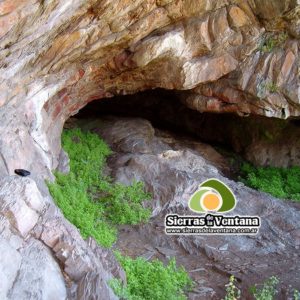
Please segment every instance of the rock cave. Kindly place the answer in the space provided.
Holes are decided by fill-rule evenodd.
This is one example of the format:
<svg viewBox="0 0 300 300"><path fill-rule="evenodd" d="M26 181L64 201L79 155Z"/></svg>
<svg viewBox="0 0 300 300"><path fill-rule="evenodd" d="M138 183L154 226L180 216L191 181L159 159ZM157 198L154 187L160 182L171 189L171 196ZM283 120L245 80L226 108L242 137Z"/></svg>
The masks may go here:
<svg viewBox="0 0 300 300"><path fill-rule="evenodd" d="M0 4L0 213L0 299L133 299L137 300L202 299L266 299L259 296L268 290L268 299L298 299L300 295L300 125L300 82L299 73L300 3L295 0L188 0L94 1L30 0L20 1L2 0ZM166 214L200 215L191 211L188 202L201 183L215 178L230 188L236 202L228 215L259 216L261 222L258 234L225 235L167 235L164 227ZM149 282L149 289L132 285L132 269L140 263L145 269L156 266L154 279L140 274L133 279ZM161 278L171 281L164 286ZM159 284L151 286L151 279Z"/></svg>

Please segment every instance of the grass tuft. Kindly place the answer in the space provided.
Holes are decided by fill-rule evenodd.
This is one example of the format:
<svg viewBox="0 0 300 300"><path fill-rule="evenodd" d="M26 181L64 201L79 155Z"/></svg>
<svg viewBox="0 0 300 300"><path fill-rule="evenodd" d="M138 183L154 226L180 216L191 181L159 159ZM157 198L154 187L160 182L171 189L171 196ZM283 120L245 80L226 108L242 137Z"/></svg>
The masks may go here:
<svg viewBox="0 0 300 300"><path fill-rule="evenodd" d="M83 238L92 237L101 245L105 247L110 247L116 241L117 235L117 230L116 225L123 224L136 224L147 221L150 216L150 210L143 208L142 201L150 199L150 195L144 192L144 187L142 182L135 182L130 186L126 186L119 183L113 183L111 178L103 175L103 170L107 158L111 153L111 151L105 142L95 134L88 132L83 132L79 129L72 129L64 132L62 136L62 142L64 150L68 153L70 160L70 174L55 173L56 179L55 183L48 182L49 191L66 218L78 228Z"/></svg>
<svg viewBox="0 0 300 300"><path fill-rule="evenodd" d="M261 44L258 49L262 52L267 53L272 52L275 48L280 47L285 43L288 38L288 37L287 33L283 32L276 32L278 33L269 34L265 35Z"/></svg>
<svg viewBox="0 0 300 300"><path fill-rule="evenodd" d="M269 193L274 196L278 198L290 199L296 201L300 201L300 167L296 166L289 168L263 167L255 167L249 164L244 164L241 168L241 174L242 172L241 180L247 185L255 189L263 191Z"/></svg>
<svg viewBox="0 0 300 300"><path fill-rule="evenodd" d="M127 281L127 285L123 286L119 279L114 279L109 283L115 292L121 299L134 300L159 300L163 299L182 300L187 299L185 293L193 288L193 283L189 276L183 267L177 267L175 259L171 259L167 265L164 265L160 260L147 261L141 257L134 259L120 255L119 253L115 253L117 258L126 273Z"/></svg>

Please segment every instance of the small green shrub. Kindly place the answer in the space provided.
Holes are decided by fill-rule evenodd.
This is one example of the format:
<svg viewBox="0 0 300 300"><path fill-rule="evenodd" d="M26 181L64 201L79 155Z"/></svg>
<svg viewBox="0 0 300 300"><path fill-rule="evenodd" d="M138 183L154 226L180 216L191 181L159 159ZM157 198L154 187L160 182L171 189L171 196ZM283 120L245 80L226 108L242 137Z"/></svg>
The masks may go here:
<svg viewBox="0 0 300 300"><path fill-rule="evenodd" d="M167 299L178 300L182 300L186 299L185 293L193 288L193 283L192 281L183 267L177 268L175 259L171 259L168 265L164 265L160 260L147 261L143 258L139 258L133 259L129 257L125 257L116 252L117 258L125 271L127 278L127 285L123 286L119 280L113 279L110 284L114 291L121 299L134 300L163 300Z"/></svg>
<svg viewBox="0 0 300 300"><path fill-rule="evenodd" d="M226 288L226 294L224 300L235 300L240 299L241 293L241 292L237 286L236 288L236 280L234 276L232 275L229 280L229 283L225 286Z"/></svg>
<svg viewBox="0 0 300 300"><path fill-rule="evenodd" d="M146 200L150 199L150 195L143 192L144 185L140 182L133 182L131 186L125 186L118 183L113 185L108 183L102 180L99 185L100 189L103 193L103 195L100 199L101 206L105 209L105 215L106 219L111 221L114 224L129 224L133 225L149 219L150 215L150 210L144 209L141 205L141 200Z"/></svg>
<svg viewBox="0 0 300 300"><path fill-rule="evenodd" d="M102 246L109 247L115 242L117 231L114 225L123 224L136 224L148 220L150 216L150 211L142 207L142 201L149 199L149 194L144 193L143 184L139 182L135 182L130 186L126 186L118 183L114 184L110 178L103 175L102 171L105 165L106 159L111 152L107 144L95 134L88 132L83 132L78 129L74 129L65 131L62 136L63 149L69 154L70 162L70 174L65 174L55 173L56 179L55 183L48 183L49 190L59 208L61 209L65 217L79 229L81 234L85 238L92 236Z"/></svg>
<svg viewBox="0 0 300 300"><path fill-rule="evenodd" d="M259 50L266 53L271 52L275 49L274 48L282 46L283 42L284 44L288 37L288 36L286 33L282 32L280 33L276 33L265 35L261 44L259 47Z"/></svg>
<svg viewBox="0 0 300 300"><path fill-rule="evenodd" d="M272 82L268 82L266 85L266 89L271 93L274 93L278 92L278 87L276 83Z"/></svg>
<svg viewBox="0 0 300 300"><path fill-rule="evenodd" d="M279 282L279 281L276 277L272 276L264 283L261 289L258 289L256 284L252 289L252 292L255 299L258 300L273 300L274 298L277 293L276 287Z"/></svg>
<svg viewBox="0 0 300 300"><path fill-rule="evenodd" d="M276 197L280 198L289 199L296 201L300 201L300 167L297 166L289 168L263 167L255 167L249 164L243 164L241 168L241 180L247 185L251 187L271 194Z"/></svg>
<svg viewBox="0 0 300 300"><path fill-rule="evenodd" d="M298 290L294 289L293 294L293 300L300 300L300 292Z"/></svg>

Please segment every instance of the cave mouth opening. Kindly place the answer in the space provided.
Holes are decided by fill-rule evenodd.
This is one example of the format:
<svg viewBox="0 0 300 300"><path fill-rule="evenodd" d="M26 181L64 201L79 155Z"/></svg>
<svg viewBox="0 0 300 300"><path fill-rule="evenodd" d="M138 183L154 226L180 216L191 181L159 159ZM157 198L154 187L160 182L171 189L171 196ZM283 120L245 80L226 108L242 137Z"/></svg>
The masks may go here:
<svg viewBox="0 0 300 300"><path fill-rule="evenodd" d="M182 136L195 139L200 142L209 144L229 157L234 157L238 160L246 160L256 165L266 166L289 167L293 165L300 165L300 128L295 120L286 120L256 116L241 117L232 113L220 113L200 112L189 108L181 101L184 91L180 91L159 89L145 91L130 95L117 96L93 101L80 110L75 118L82 119L100 118L106 116L137 118L141 118L150 121L154 128L171 132L179 137Z"/></svg>
<svg viewBox="0 0 300 300"><path fill-rule="evenodd" d="M119 117L142 118L150 121L154 128L165 130L169 130L179 135L190 135L195 137L196 133L189 129L185 121L185 118L197 119L200 122L201 113L197 111L190 109L183 104L180 99L180 91L167 90L158 88L158 89L149 90L132 94L97 100L90 103L82 109L79 112L75 117L80 119L89 118L96 118L110 115Z"/></svg>

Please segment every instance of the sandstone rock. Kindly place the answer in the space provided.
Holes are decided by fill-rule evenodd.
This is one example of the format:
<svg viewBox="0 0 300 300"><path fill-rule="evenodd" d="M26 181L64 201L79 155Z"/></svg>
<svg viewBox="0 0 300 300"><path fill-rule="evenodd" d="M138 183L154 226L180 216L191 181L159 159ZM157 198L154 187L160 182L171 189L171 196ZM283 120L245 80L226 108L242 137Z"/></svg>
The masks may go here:
<svg viewBox="0 0 300 300"><path fill-rule="evenodd" d="M3 257L15 261L17 265L9 268L4 258L0 262L5 274L0 296L18 298L47 299L53 291L50 286L55 286L55 299L64 298L67 292L73 297L95 297L100 286L105 299L115 297L105 281L112 276L109 270L105 270L101 260L81 238L76 229L67 222L55 207L43 183L43 179L54 179L51 171L59 167L61 151L60 137L64 122L91 101L117 95L131 94L141 90L157 88L184 90L186 105L199 111L232 112L242 115L254 114L271 117L285 118L299 115L299 1L235 1L212 0L200 1L111 1L61 0L39 1L32 0L14 1L5 0L0 3L0 137L0 173L6 177L1 178L1 225L3 229ZM142 151L141 156L129 155L116 161L116 178L128 183L132 167L139 178L143 178L156 196L153 206L153 217L163 211L184 205L183 199L194 187L203 174L218 174L218 170L192 149L174 149L162 141L157 149L166 155L160 155L152 152L153 140L160 141L150 134L147 139L141 137L136 147ZM258 50L266 30L278 32L288 31L287 39L268 53ZM266 236L266 248L273 253L285 243L292 247L293 243L288 234L284 237L282 227L276 225L277 232ZM273 205L289 214L288 228L293 231L297 223L294 212L270 198L267 207L256 203L262 211L270 209ZM31 179L10 177L18 167L31 170ZM182 241L182 246L195 253L202 241ZM245 240L244 249L250 249L255 242ZM70 286L65 287L62 272L70 279ZM150 166L153 173L145 173L145 162ZM270 83L276 87L275 91L266 90ZM122 147L129 149L135 142L131 141ZM158 174L155 184L151 183L154 174ZM241 249L243 242L233 240ZM275 243L279 236L282 243ZM32 286L29 291L26 281ZM47 281L54 283L47 287ZM30 276L27 271L34 270Z"/></svg>
<svg viewBox="0 0 300 300"><path fill-rule="evenodd" d="M1 299L66 299L68 294L74 299L90 299L91 295L97 294L97 299L117 299L109 287L107 282L113 276L110 272L126 281L125 275L113 256L109 251L102 250L92 241L84 242L76 229L66 221L45 192L45 188L41 186L41 181L37 185L34 180L29 177L10 176L0 178L0 204L1 210L0 229L1 233L0 246L0 264L1 270L0 295ZM89 287L92 283L83 278L95 278L95 288L91 290Z"/></svg>
<svg viewBox="0 0 300 300"><path fill-rule="evenodd" d="M21 265L12 287L8 294L8 299L66 299L67 293L65 283L60 268L49 250L40 241L28 241L28 245L19 251L22 256Z"/></svg>
<svg viewBox="0 0 300 300"><path fill-rule="evenodd" d="M90 239L86 242L82 239L79 232L74 226L67 222L57 208L52 204L44 215L39 227L35 229L35 235L44 243L51 248L56 258L62 264L64 273L68 276L69 284L69 294L72 299L89 299L93 297L97 294L97 299L117 299L108 285L108 281L113 278L113 274L117 277L125 280L124 274L116 260L109 251L101 250L97 244Z"/></svg>
<svg viewBox="0 0 300 300"><path fill-rule="evenodd" d="M101 274L87 273L81 280L78 285L77 296L78 294L77 299L92 299L96 300L105 299L119 299L112 294L110 295Z"/></svg>
<svg viewBox="0 0 300 300"><path fill-rule="evenodd" d="M30 237L32 230L37 224L46 204L43 199L34 181L29 178L23 178L16 176L1 178L1 213L2 217L0 222L1 234L0 248L1 250L0 262L1 268L1 299L54 299L66 299L66 289L64 280L59 267L48 248L39 241Z"/></svg>
<svg viewBox="0 0 300 300"><path fill-rule="evenodd" d="M69 165L70 161L68 156L64 150L62 149L60 153L59 158L57 169L60 173L68 173L70 171L70 167Z"/></svg>
<svg viewBox="0 0 300 300"><path fill-rule="evenodd" d="M50 170L58 168L60 152L60 135L64 121L92 100L135 92L157 87L180 90L192 89L189 94L184 94L188 106L199 111L232 112L242 115L255 114L271 117L286 118L290 116L299 116L299 80L297 63L299 59L299 42L297 33L299 28L299 6L296 1L221 1L162 1L103 2L81 0L66 3L58 0L43 3L27 0L11 5L5 0L1 5L0 59L0 95L2 127L0 132L5 142L0 144L1 159L0 166L3 174L12 174L17 164L47 178L51 177ZM289 31L293 34L268 53L258 50L265 39L265 30L279 34L284 31ZM278 87L275 93L264 89L269 83Z"/></svg>
<svg viewBox="0 0 300 300"><path fill-rule="evenodd" d="M44 202L40 193L34 181L30 179L26 178L20 178L16 176L8 178L0 178L0 185L1 186L0 193L0 200L1 198L0 206L1 214L5 216L10 222L11 226L15 228L25 239L28 234L38 222L39 215L42 211L44 207Z"/></svg>
<svg viewBox="0 0 300 300"><path fill-rule="evenodd" d="M2 238L0 240L1 257L0 260L1 271L2 270L1 274L0 293L1 299L7 299L7 295L9 291L13 286L16 277L20 268L22 259L21 256L15 247L12 246L6 239Z"/></svg>

